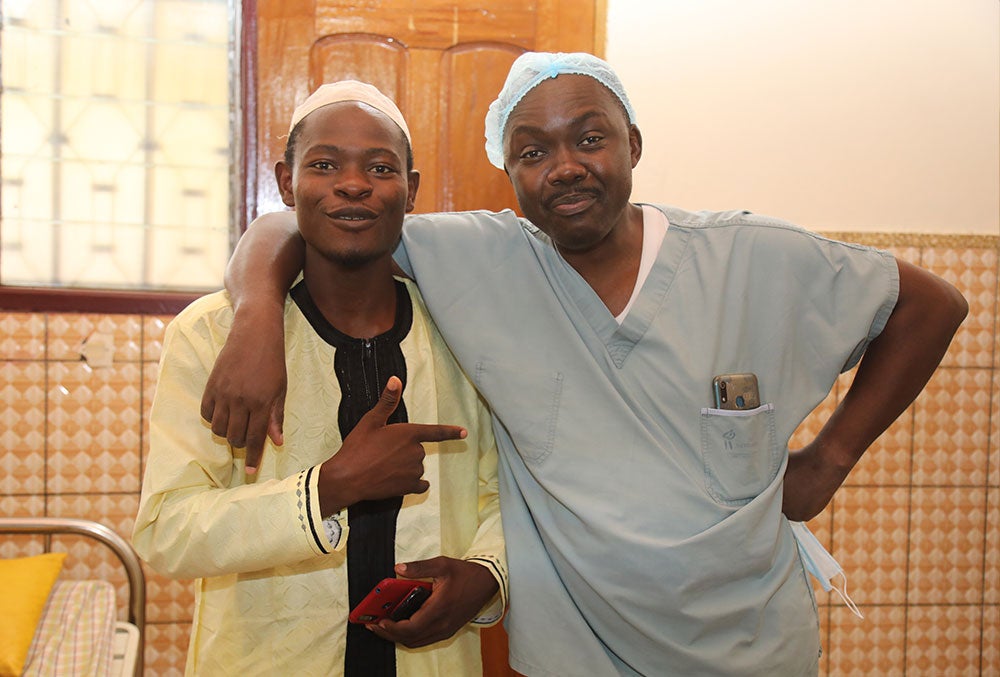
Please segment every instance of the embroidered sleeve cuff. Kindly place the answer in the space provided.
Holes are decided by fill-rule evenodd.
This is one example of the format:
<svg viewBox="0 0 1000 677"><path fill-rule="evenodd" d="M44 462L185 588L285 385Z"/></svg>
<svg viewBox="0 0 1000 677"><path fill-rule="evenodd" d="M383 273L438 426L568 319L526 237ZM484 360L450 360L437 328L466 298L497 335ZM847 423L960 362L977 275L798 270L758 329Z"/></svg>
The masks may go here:
<svg viewBox="0 0 1000 677"><path fill-rule="evenodd" d="M497 581L499 588L498 594L484 608L480 610L479 615L471 620L471 624L482 626L492 626L501 620L507 607L508 599L508 591L505 567L501 566L493 557L485 556L472 556L466 558L466 561L473 562L487 568Z"/></svg>
<svg viewBox="0 0 1000 677"><path fill-rule="evenodd" d="M346 543L347 527L339 522L339 514L325 518L321 515L318 484L319 478L319 467L315 466L299 473L296 490L298 501L300 524L310 544L317 553L326 554L343 549Z"/></svg>

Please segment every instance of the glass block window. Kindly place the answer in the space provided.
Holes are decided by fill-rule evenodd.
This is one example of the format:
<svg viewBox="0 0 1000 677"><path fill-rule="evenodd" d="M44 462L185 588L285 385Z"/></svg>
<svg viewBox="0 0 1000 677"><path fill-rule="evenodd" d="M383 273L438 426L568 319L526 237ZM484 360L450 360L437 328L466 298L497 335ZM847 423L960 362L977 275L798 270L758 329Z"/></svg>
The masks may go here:
<svg viewBox="0 0 1000 677"><path fill-rule="evenodd" d="M141 290L203 290L219 288L229 253L234 211L230 199L234 162L233 106L235 12L232 0L0 0L3 21L0 35L0 281L4 285Z"/></svg>

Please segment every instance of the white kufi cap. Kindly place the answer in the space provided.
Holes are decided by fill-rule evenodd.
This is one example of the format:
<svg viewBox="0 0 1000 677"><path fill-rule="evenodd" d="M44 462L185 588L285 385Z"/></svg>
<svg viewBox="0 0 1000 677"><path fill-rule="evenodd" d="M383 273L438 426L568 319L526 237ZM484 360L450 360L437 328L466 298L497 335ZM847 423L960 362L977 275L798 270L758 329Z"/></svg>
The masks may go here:
<svg viewBox="0 0 1000 677"><path fill-rule="evenodd" d="M394 102L372 85L354 80L344 80L322 85L297 107L293 113L289 128L289 134L301 120L317 109L331 104L348 101L355 101L364 103L380 111L396 123L403 130L408 142L412 143L409 130L401 112Z"/></svg>

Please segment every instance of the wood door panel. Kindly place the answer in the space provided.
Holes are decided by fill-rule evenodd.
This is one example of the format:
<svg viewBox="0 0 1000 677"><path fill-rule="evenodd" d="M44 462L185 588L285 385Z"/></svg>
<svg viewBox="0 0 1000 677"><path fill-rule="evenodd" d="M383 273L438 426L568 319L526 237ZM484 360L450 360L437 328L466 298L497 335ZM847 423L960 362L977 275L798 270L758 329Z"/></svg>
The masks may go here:
<svg viewBox="0 0 1000 677"><path fill-rule="evenodd" d="M519 44L523 49L529 49L536 43L537 2L530 0L480 0L476 2L457 2L453 0L422 0L418 2L385 1L355 2L348 0L318 0L316 12L316 28L320 33L367 32L398 36L410 48L444 49L457 44L501 39Z"/></svg>
<svg viewBox="0 0 1000 677"><path fill-rule="evenodd" d="M485 138L484 120L488 108L501 88L511 64L524 50L517 46L495 42L459 45L445 51L441 60L440 84L442 108L439 129L441 168L438 204L446 211L481 209L497 210L514 207L516 203L512 187L505 173L489 164L484 148Z"/></svg>
<svg viewBox="0 0 1000 677"><path fill-rule="evenodd" d="M346 79L353 79L372 84L397 103L401 110L405 110L405 99L408 53L404 46L389 36L364 33L325 35L313 43L310 50L309 89L314 90L324 83Z"/></svg>

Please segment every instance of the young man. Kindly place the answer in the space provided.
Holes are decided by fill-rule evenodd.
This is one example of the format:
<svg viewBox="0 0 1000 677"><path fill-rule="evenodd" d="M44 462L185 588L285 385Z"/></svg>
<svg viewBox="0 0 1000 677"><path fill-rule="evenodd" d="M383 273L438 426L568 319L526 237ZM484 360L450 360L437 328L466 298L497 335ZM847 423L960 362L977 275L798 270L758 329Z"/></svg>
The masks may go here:
<svg viewBox="0 0 1000 677"><path fill-rule="evenodd" d="M234 310L225 292L208 295L180 313L168 329L152 411L150 453L133 540L138 552L158 571L171 576L198 578L187 673L202 675L397 675L460 675L481 673L479 632L467 624L499 621L506 595L506 567L497 496L497 460L488 411L458 367L429 318L414 284L393 279L391 254L399 240L404 214L413 208L419 176L411 169L409 131L396 105L370 85L347 81L321 87L294 112L285 158L274 170L284 202L294 208L306 255L302 276L284 301L285 363L290 374L284 444L269 450L263 463L245 471L243 452L214 437L194 412L214 361L229 332ZM433 593L411 619L369 627L348 622L348 613L382 579L396 575L433 579Z"/></svg>
<svg viewBox="0 0 1000 677"><path fill-rule="evenodd" d="M621 82L606 63L589 55L528 53L516 60L485 125L490 162L508 173L524 214L475 212L408 217L396 261L417 281L446 340L491 407L500 454L501 494L511 579L510 657L513 668L528 675L810 675L818 672L818 618L791 520L808 520L823 510L860 456L917 395L938 364L968 307L956 289L931 273L869 248L830 241L775 219L740 212L712 213L630 203L631 172L641 156L641 137ZM274 364L272 343L280 342L268 309L298 268L295 255L274 263L266 252L291 241L287 215L272 215L249 230L230 268L230 280L243 302L232 333L258 331L257 340L228 345L216 373L230 379L224 392L212 383L201 412L219 434L244 437L250 415L237 399L273 406L281 378L263 385L239 374L241 358ZM853 385L814 442L790 454L786 443L798 425L860 359ZM715 377L750 373L757 379L760 406L734 411L712 399Z"/></svg>

